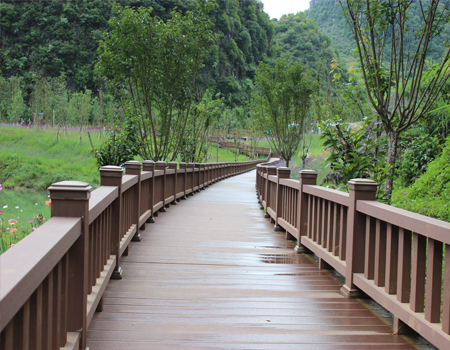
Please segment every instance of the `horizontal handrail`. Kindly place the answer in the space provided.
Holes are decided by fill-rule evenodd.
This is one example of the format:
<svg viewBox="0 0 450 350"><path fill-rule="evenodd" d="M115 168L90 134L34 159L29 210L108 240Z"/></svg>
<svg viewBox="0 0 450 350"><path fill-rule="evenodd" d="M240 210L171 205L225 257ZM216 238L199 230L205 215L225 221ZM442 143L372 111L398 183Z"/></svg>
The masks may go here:
<svg viewBox="0 0 450 350"><path fill-rule="evenodd" d="M89 224L91 224L119 195L117 187L111 186L103 186L98 188L91 193L91 197L89 203Z"/></svg>
<svg viewBox="0 0 450 350"><path fill-rule="evenodd" d="M395 207L378 202L372 201L358 201L356 208L357 211L388 223L402 228L448 244L450 244L450 223Z"/></svg>

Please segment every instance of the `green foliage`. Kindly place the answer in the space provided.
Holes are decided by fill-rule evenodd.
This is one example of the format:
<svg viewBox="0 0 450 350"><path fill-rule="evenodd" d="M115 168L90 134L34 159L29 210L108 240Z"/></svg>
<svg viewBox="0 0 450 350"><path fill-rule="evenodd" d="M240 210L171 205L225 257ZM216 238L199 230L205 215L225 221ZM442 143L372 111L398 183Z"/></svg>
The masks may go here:
<svg viewBox="0 0 450 350"><path fill-rule="evenodd" d="M177 11L172 11L171 18L164 22L159 17L153 17L150 10L142 7L136 10L126 7L114 6L115 15L109 22L112 29L104 37L99 47L100 59L97 67L100 74L107 79L108 88L121 103L123 108L136 124L140 147L139 154L144 159L163 160L173 160L177 158L182 142L192 103L195 83L206 48L217 39L210 29L211 24L207 15L215 3L209 2L204 4L200 2L198 12L188 12L184 15Z"/></svg>
<svg viewBox="0 0 450 350"><path fill-rule="evenodd" d="M400 142L400 148L404 149L399 166L399 169L397 175L403 187L409 186L425 172L430 162L434 160L441 152L442 148L437 137L426 133L423 133L406 138Z"/></svg>
<svg viewBox="0 0 450 350"><path fill-rule="evenodd" d="M166 21L171 18L171 13L175 7L182 15L188 11L197 12L197 4L204 0L129 0L57 1L44 0L27 1L3 0L0 4L0 19L2 51L0 53L0 70L5 77L18 76L24 79L23 84L24 100L30 97L36 77L52 78L64 75L68 89L72 92L81 92L88 88L97 97L102 84L93 68L98 60L98 45L103 33L110 30L108 22L113 15L112 6L114 2L123 7L152 9L152 15ZM263 4L256 0L228 0L219 2L219 6L208 14L213 29L221 38L213 47L205 62L199 82L204 90L211 89L214 95L220 92L229 107L241 106L250 99L251 91L248 91L245 79L253 79L258 61L266 61L275 55L273 41L274 30L267 14L263 12ZM236 82L237 88L228 94L224 93L228 87L221 84L225 77L232 77Z"/></svg>
<svg viewBox="0 0 450 350"><path fill-rule="evenodd" d="M91 146L87 139L80 143L78 133L67 134L57 139L57 130L13 128L14 127L0 126L0 182L4 188L12 188L19 187L34 190L45 190L54 182L66 180L75 180L87 182L93 185L98 185L99 181L98 166L92 154ZM100 142L94 132L92 139L95 147L100 147Z"/></svg>
<svg viewBox="0 0 450 350"><path fill-rule="evenodd" d="M50 207L44 203L48 203L47 192L18 191L2 189L0 184L0 255L17 243L26 236L30 234L50 217Z"/></svg>
<svg viewBox="0 0 450 350"><path fill-rule="evenodd" d="M122 125L116 124L109 134L107 139L95 152L95 157L99 166L111 165L122 166L126 161L133 160L136 155L138 154L139 146L136 135L136 128L133 124L131 118L126 118Z"/></svg>
<svg viewBox="0 0 450 350"><path fill-rule="evenodd" d="M314 88L309 72L304 70L303 65L298 62L291 66L285 59L278 59L275 68L272 68L266 64L260 63L257 72L256 80L259 91L259 95L255 95L256 104L260 106L259 124L263 126L265 132L271 143L274 150L279 153L289 167L289 161L295 153L298 147L301 137L304 132L305 119L307 118L311 102L311 98Z"/></svg>
<svg viewBox="0 0 450 350"><path fill-rule="evenodd" d="M351 54L355 48L355 44L353 35L343 15L343 12L338 0L315 0L311 2L309 10L305 11L306 16L313 18L315 22L318 26L326 35L330 37L334 47L339 51L341 57L345 58L348 62L353 61ZM445 45L440 44L447 39L450 32L450 23L446 23L441 33L441 39L431 43L428 53L431 60L438 61L441 59L445 52ZM423 23L421 7L418 0L413 0L408 11L408 16L413 24L413 30L416 31ZM411 44L415 45L415 43L420 37L410 35ZM389 37L386 42L388 48L391 45ZM389 55L385 54L385 59L389 60ZM371 2L380 4L383 2L377 1ZM424 9L428 5L423 2Z"/></svg>
<svg viewBox="0 0 450 350"><path fill-rule="evenodd" d="M450 221L450 138L447 138L444 149L440 156L430 163L425 173L409 187L399 187L393 192L392 203L394 206L398 207L442 220Z"/></svg>
<svg viewBox="0 0 450 350"><path fill-rule="evenodd" d="M209 131L213 125L216 125L222 113L223 103L220 99L213 99L209 90L207 91L199 102L194 104L186 126L184 135L182 141L182 145L178 157L181 162L205 162L208 154L208 141Z"/></svg>
<svg viewBox="0 0 450 350"><path fill-rule="evenodd" d="M386 163L386 153L387 151L385 139L376 136L380 132L381 125L370 118L366 118L363 122L351 124L344 122L341 117L337 117L324 121L320 126L322 131L321 138L323 141L323 148L329 150L330 154L326 159L332 171L327 180L330 181L339 188L343 188L347 186L348 181L355 178L367 178L376 181L379 185L377 196L379 199L383 199L381 190L384 181L388 175L389 167Z"/></svg>

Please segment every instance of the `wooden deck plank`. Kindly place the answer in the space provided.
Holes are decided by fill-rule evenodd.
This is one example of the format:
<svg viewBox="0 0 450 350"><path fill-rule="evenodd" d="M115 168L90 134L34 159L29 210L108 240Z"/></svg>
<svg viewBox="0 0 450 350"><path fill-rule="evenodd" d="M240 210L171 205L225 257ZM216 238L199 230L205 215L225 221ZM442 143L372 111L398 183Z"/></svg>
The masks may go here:
<svg viewBox="0 0 450 350"><path fill-rule="evenodd" d="M254 188L254 171L217 183L160 214L155 224L146 225L146 231L141 231L143 241L131 243L128 256L122 258L123 280L111 280L105 292L103 312L95 314L88 331L88 349L162 349L309 349L314 350L407 349L430 348L422 341L412 338L391 335L391 329L386 318L380 316L361 301L346 299L340 295L341 281L330 271L319 270L311 256L294 254L293 243L274 230L268 220L264 219L256 199Z"/></svg>

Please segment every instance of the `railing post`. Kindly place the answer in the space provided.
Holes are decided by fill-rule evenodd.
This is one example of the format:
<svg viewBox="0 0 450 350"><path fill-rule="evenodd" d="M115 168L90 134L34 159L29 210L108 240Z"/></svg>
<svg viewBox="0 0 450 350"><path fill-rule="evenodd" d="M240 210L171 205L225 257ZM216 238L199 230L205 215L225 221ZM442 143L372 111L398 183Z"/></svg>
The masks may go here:
<svg viewBox="0 0 450 350"><path fill-rule="evenodd" d="M282 231L283 229L278 223L278 218L282 215L283 205L282 191L282 187L280 183L280 179L289 179L290 175L291 169L286 167L280 167L278 168L277 169L277 190L276 194L275 223L274 227L275 231Z"/></svg>
<svg viewBox="0 0 450 350"><path fill-rule="evenodd" d="M166 167L167 165L165 161L158 161L157 163L156 161L155 169L164 171L164 174L162 178L163 179L162 184L162 188L163 200L163 204L161 208L158 210L161 212L166 212L166 193L165 189L166 185Z"/></svg>
<svg viewBox="0 0 450 350"><path fill-rule="evenodd" d="M171 169L175 171L174 174L174 185L173 192L174 198L172 202L169 204L173 205L177 205L176 197L177 193L177 170L178 164L175 162L169 162L168 165L168 169Z"/></svg>
<svg viewBox="0 0 450 350"><path fill-rule="evenodd" d="M358 200L376 200L377 182L366 179L353 179L348 182L349 186L349 203L347 221L346 263L345 283L341 290L341 294L348 298L358 298L365 295L353 284L353 273L364 273L365 254L365 233L366 223L365 216L357 212L356 208Z"/></svg>
<svg viewBox="0 0 450 350"><path fill-rule="evenodd" d="M140 206L141 184L141 175L142 163L138 161L128 161L124 164L126 171L126 175L136 175L138 178L138 182L136 186L134 186L134 192L133 196L134 200L133 207L133 211L132 218L133 216L132 224L136 224L136 232L132 239L133 242L141 242L141 236L139 232L140 228L139 226L140 216Z"/></svg>
<svg viewBox="0 0 450 350"><path fill-rule="evenodd" d="M196 178L194 174L194 178L195 184L194 182L194 187L198 187L197 188L196 192L200 192L201 188L200 189L201 177L201 170L200 168L201 164L199 163L195 163L194 170L194 172L195 174L195 169L198 169L197 173L198 173Z"/></svg>
<svg viewBox="0 0 450 350"><path fill-rule="evenodd" d="M273 166L268 166L266 169L267 173L267 177L265 185L265 206L266 212L264 217L272 220L268 212L267 211L267 206L268 208L271 200L271 196L275 196L276 199L276 193L271 193L271 187L270 183L269 176L276 176L277 172L277 168ZM272 208L273 210L276 208Z"/></svg>
<svg viewBox="0 0 450 350"><path fill-rule="evenodd" d="M146 160L142 162L143 166L143 171L148 171L152 172L152 177L150 181L149 197L148 199L149 203L149 207L151 210L151 215L147 221L149 223L155 223L153 208L154 204L154 193L155 173L155 162L151 160Z"/></svg>
<svg viewBox="0 0 450 350"><path fill-rule="evenodd" d="M301 170L300 173L299 185L298 206L297 204L298 212L298 219L297 223L298 237L297 244L294 250L298 253L305 253L310 251L301 244L301 236L306 236L308 228L308 195L303 192L303 185L316 185L317 179L317 172L310 170Z"/></svg>
<svg viewBox="0 0 450 350"><path fill-rule="evenodd" d="M122 214L121 216L122 204L122 190L121 192L122 185L123 169L118 166L104 166L100 168L100 174L101 178L100 182L100 186L113 186L118 188L117 198L112 203L111 224L111 231L110 254L116 255L116 267L110 279L122 279L122 269L120 266L120 249L121 233L120 231Z"/></svg>
<svg viewBox="0 0 450 350"><path fill-rule="evenodd" d="M81 332L81 349L86 348L87 314L88 274L89 240L89 203L92 187L87 183L76 181L63 181L52 184L49 188L52 203L51 208L51 217L78 217L82 218L82 231L80 236L71 247L68 253L68 296L67 331L72 332Z"/></svg>
<svg viewBox="0 0 450 350"><path fill-rule="evenodd" d="M192 190L189 194L193 196L195 194L194 191L195 183L194 185L195 175L195 164L190 162L187 166L188 169L192 169L192 172L189 173L188 178L190 175L190 179L188 182L188 187L190 184Z"/></svg>
<svg viewBox="0 0 450 350"><path fill-rule="evenodd" d="M204 190L206 187L206 165L202 163L200 165L200 175L202 175L198 178L200 178L201 190Z"/></svg>
<svg viewBox="0 0 450 350"><path fill-rule="evenodd" d="M184 169L184 175L183 180L184 178L183 189L183 196L179 198L182 200L186 200L187 181L187 163L183 162L180 162L179 165L179 169Z"/></svg>

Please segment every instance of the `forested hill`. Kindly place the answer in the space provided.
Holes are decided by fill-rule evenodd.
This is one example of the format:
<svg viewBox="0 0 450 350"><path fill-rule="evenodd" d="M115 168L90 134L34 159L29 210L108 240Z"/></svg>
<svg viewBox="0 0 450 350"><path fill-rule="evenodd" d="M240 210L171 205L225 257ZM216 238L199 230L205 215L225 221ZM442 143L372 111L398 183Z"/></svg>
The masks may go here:
<svg viewBox="0 0 450 350"><path fill-rule="evenodd" d="M284 58L293 63L299 61L311 70L312 75L319 83L322 89L326 89L331 61L334 58L338 59L340 54L332 47L330 37L323 33L318 27L313 19L307 17L303 11L298 13L286 15L282 16L279 21L273 20L275 27L275 39L278 46L280 57Z"/></svg>
<svg viewBox="0 0 450 350"><path fill-rule="evenodd" d="M96 92L101 85L94 72L97 55L98 42L104 32L108 30L108 21L112 13L112 0L75 1L50 1L46 0L22 1L2 0L0 4L0 34L1 38L0 69L3 77L22 76L26 85L25 90L30 91L35 77L39 76L50 77L65 76L70 89L80 91L86 88ZM229 105L240 104L245 97L259 61L266 61L275 55L273 42L274 28L263 8L262 3L256 0L228 0L218 2L218 8L210 15L214 30L222 36L206 60L202 75L203 83L218 92L222 93ZM134 7L153 7L153 13L163 19L167 19L174 7L184 11L196 9L196 0L115 0L120 5Z"/></svg>
<svg viewBox="0 0 450 350"><path fill-rule="evenodd" d="M339 0L311 0L310 5L310 9L304 12L307 16L313 18L320 29L331 38L333 46L343 54L347 56L351 56L355 47L354 38L350 29L343 15L342 9ZM444 42L450 39L450 22L441 34L442 41L435 40L429 48L429 59L435 61L439 61L442 57L446 49ZM422 16L418 0L413 0L409 9L410 23L418 28L411 28L417 30L423 22L421 19Z"/></svg>

